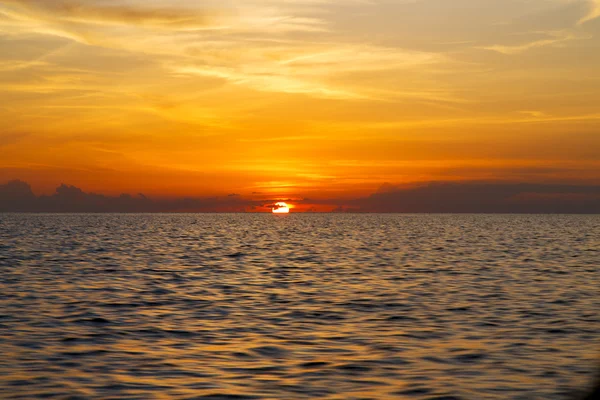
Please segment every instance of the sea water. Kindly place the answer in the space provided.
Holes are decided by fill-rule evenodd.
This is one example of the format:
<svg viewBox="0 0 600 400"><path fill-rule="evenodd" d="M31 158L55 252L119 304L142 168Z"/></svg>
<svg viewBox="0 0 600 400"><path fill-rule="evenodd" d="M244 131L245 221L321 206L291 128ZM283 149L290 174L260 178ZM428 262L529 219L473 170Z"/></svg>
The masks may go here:
<svg viewBox="0 0 600 400"><path fill-rule="evenodd" d="M590 385L600 356L600 216L528 215L474 215L294 214L281 216L258 214L98 215L46 215L0 214L0 398L127 399L282 399L320 398L343 399L389 398L410 399L568 399Z"/></svg>

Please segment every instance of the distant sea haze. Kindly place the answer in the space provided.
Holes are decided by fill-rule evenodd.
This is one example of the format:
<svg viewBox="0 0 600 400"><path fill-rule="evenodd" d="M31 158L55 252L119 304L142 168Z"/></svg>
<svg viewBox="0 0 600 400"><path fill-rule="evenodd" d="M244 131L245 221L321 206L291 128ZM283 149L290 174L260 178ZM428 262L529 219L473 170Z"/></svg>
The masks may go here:
<svg viewBox="0 0 600 400"><path fill-rule="evenodd" d="M308 211L323 210L335 212L384 213L505 213L600 214L600 185L475 182L433 182L407 188L386 184L369 196L349 200L331 199L303 199L294 201L297 210ZM78 187L61 184L52 195L36 196L27 182L14 180L0 185L0 212L90 212L94 213L111 212L127 213L148 212L269 212L272 204L280 199L265 200L234 194L218 197L190 197L171 199L154 199L142 194L133 195L125 194L114 197L86 192Z"/></svg>

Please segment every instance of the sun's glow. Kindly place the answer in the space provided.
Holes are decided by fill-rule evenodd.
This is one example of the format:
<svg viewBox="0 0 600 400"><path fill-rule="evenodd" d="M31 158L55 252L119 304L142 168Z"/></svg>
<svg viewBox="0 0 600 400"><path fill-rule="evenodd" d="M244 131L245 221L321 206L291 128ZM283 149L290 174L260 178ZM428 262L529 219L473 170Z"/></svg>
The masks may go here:
<svg viewBox="0 0 600 400"><path fill-rule="evenodd" d="M290 211L290 209L288 205L284 202L277 202L272 209L272 213L277 214L288 214Z"/></svg>

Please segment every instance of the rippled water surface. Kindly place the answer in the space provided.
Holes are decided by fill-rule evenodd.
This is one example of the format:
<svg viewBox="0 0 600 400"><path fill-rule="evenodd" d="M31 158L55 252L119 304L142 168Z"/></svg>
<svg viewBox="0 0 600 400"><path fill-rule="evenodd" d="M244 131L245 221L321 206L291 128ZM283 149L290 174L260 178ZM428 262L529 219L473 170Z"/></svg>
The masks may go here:
<svg viewBox="0 0 600 400"><path fill-rule="evenodd" d="M306 215L0 215L0 398L197 399L394 398L409 399L566 399L590 383L600 348L600 216Z"/></svg>

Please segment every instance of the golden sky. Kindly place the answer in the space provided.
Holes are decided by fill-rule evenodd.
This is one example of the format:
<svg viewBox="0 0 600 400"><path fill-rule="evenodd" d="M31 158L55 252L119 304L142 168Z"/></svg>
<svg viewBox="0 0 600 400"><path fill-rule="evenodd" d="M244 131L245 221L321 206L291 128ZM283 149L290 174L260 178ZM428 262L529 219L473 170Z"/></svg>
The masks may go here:
<svg viewBox="0 0 600 400"><path fill-rule="evenodd" d="M0 182L17 177L31 183L37 193L50 193L61 181L100 193L140 192L156 196L258 194L273 197L345 198L371 193L384 183L401 184L427 181L498 180L515 182L600 183L600 0L0 0Z"/></svg>

